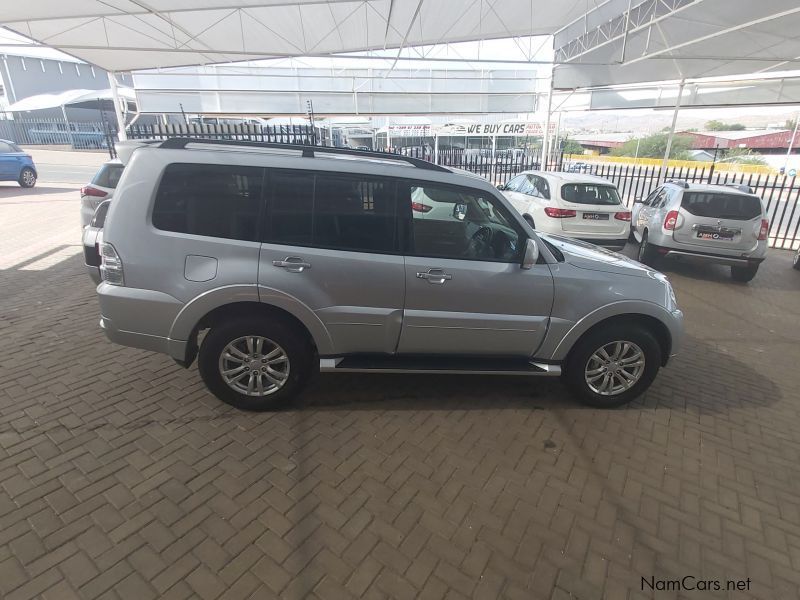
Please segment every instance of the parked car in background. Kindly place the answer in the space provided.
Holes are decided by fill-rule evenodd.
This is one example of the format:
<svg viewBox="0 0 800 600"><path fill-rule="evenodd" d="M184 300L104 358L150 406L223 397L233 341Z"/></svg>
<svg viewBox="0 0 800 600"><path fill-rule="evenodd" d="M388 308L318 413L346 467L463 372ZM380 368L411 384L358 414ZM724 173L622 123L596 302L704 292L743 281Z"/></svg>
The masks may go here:
<svg viewBox="0 0 800 600"><path fill-rule="evenodd" d="M35 186L38 176L34 162L31 156L23 151L17 144L11 141L0 139L0 181L16 181L22 188L31 188Z"/></svg>
<svg viewBox="0 0 800 600"><path fill-rule="evenodd" d="M594 176L574 173L526 171L513 178L506 184L498 186L514 207L532 227L540 231L575 238L615 250L622 250L629 236L631 212L621 203L616 186L610 181Z"/></svg>
<svg viewBox="0 0 800 600"><path fill-rule="evenodd" d="M717 185L689 183L678 180L671 180L656 188L645 199L637 198L633 205L632 228L633 236L639 245L638 256L640 262L651 265L658 256L721 264L730 266L732 279L746 283L753 279L766 256L768 244L769 221L761 199L746 185Z"/></svg>
<svg viewBox="0 0 800 600"><path fill-rule="evenodd" d="M92 218L99 204L103 201L111 198L123 171L124 167L123 163L118 159L113 159L103 164L90 183L80 189L81 201L81 226L84 227L88 225Z"/></svg>
<svg viewBox="0 0 800 600"><path fill-rule="evenodd" d="M110 200L102 200L98 206L91 220L84 228L82 237L84 261L87 272L94 283L99 284L101 280L100 271L101 260L100 255L100 248L103 238L103 228L105 220L110 204Z"/></svg>
<svg viewBox="0 0 800 600"><path fill-rule="evenodd" d="M566 172L575 173L582 173L591 174L595 172L595 166L581 161L577 161L579 162L574 162L566 166Z"/></svg>
<svg viewBox="0 0 800 600"><path fill-rule="evenodd" d="M682 340L682 315L666 277L632 260L565 237L536 233L488 181L421 160L398 155L377 156L344 149L181 139L172 139L133 150L104 224L98 292L102 327L112 342L167 354L186 368L198 357L199 372L210 391L232 406L253 410L276 409L293 398L316 369L326 372L395 373L436 373L561 376L580 400L593 406L608 407L626 403L646 390ZM431 210L415 210L414 204L431 202Z"/></svg>

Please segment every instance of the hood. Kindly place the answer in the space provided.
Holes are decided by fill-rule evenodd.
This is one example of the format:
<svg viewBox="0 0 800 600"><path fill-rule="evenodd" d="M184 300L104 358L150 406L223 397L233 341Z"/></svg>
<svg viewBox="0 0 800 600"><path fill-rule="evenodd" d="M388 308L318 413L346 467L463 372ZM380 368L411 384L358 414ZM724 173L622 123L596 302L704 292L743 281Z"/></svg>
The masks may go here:
<svg viewBox="0 0 800 600"><path fill-rule="evenodd" d="M564 260L574 266L580 268L597 271L626 275L646 277L652 277L658 272L651 268L623 255L592 244L571 238L538 232L541 238L553 245L564 255Z"/></svg>

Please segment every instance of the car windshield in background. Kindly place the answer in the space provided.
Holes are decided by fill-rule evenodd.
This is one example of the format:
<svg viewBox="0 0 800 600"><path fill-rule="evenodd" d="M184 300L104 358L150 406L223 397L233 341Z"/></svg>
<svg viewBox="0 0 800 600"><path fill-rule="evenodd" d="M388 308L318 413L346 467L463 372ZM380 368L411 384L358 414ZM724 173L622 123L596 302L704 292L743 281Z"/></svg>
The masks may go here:
<svg viewBox="0 0 800 600"><path fill-rule="evenodd" d="M105 164L95 176L91 183L106 188L116 188L125 166L121 164Z"/></svg>
<svg viewBox="0 0 800 600"><path fill-rule="evenodd" d="M562 198L567 202L590 205L617 205L621 204L616 188L608 185L582 184L567 184L562 187Z"/></svg>
<svg viewBox="0 0 800 600"><path fill-rule="evenodd" d="M750 220L760 216L762 212L759 197L739 194L732 194L709 192L689 192L684 194L682 201L682 206L686 211L695 216L721 219Z"/></svg>

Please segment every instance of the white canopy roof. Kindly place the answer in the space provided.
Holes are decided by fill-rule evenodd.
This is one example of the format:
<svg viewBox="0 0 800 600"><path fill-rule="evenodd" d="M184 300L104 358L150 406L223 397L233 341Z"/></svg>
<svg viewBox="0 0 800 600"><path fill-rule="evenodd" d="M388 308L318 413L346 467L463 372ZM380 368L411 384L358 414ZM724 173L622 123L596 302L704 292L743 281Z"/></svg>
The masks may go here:
<svg viewBox="0 0 800 600"><path fill-rule="evenodd" d="M34 2L4 2L0 22L12 30L111 71L226 62L272 57L325 55L357 51L393 49L444 43L553 34L556 64L555 87L571 89L605 85L797 69L800 55L800 6L796 0L546 0L58 0L38 0Z"/></svg>
<svg viewBox="0 0 800 600"><path fill-rule="evenodd" d="M99 100L113 100L111 89L92 90L78 89L76 90L69 90L56 94L42 94L26 97L8 106L5 111L17 112L56 108L63 106ZM124 98L129 101L135 101L135 95L134 90L127 88L118 88L119 97Z"/></svg>

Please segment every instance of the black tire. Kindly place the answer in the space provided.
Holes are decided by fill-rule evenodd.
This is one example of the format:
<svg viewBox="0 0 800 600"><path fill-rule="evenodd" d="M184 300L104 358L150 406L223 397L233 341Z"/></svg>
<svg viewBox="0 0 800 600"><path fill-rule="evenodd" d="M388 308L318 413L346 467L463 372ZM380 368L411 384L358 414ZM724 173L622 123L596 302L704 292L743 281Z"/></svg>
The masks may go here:
<svg viewBox="0 0 800 600"><path fill-rule="evenodd" d="M797 270L800 270L800 249L795 253L793 261L793 268Z"/></svg>
<svg viewBox="0 0 800 600"><path fill-rule="evenodd" d="M565 363L564 381L579 401L589 406L597 408L612 408L626 404L640 395L649 387L655 378L662 363L662 349L653 334L644 327L637 324L626 324L622 321L616 321L590 331L577 341ZM592 389L587 382L586 373L590 358L597 351L606 345L617 341L632 342L640 348L644 356L644 365L637 381L628 389L612 395L604 395Z"/></svg>
<svg viewBox="0 0 800 600"><path fill-rule="evenodd" d="M643 264L650 266L653 266L656 258L655 248L648 243L648 232L644 231L642 234L642 239L639 245L637 256L637 260Z"/></svg>
<svg viewBox="0 0 800 600"><path fill-rule="evenodd" d="M750 265L746 267L741 267L731 266L731 276L734 281L741 282L748 282L752 280L757 273L759 266L758 264L754 265Z"/></svg>
<svg viewBox="0 0 800 600"><path fill-rule="evenodd" d="M35 185L37 180L37 176L34 170L29 167L24 167L20 173L18 181L19 185L24 188L33 188Z"/></svg>
<svg viewBox="0 0 800 600"><path fill-rule="evenodd" d="M528 214L524 214L523 217L534 230L535 228L535 224L533 218Z"/></svg>
<svg viewBox="0 0 800 600"><path fill-rule="evenodd" d="M237 408L250 411L261 411L276 410L284 407L293 400L310 378L313 355L313 351L306 335L294 324L278 318L274 319L253 316L235 318L212 327L205 337L199 351L198 368L202 378L209 390L220 400ZM268 339L281 348L288 358L288 376L282 386L267 395L248 395L234 389L226 383L221 373L221 355L228 344L235 340L249 336L259 336Z"/></svg>

